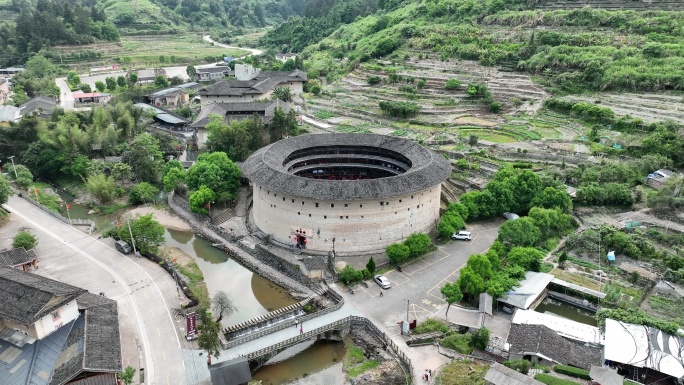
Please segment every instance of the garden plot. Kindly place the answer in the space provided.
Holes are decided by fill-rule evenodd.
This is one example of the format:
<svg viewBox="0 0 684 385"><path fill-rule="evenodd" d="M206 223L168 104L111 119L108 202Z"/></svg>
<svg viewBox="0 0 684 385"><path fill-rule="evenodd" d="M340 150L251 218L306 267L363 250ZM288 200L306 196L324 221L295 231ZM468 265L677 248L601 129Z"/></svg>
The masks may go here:
<svg viewBox="0 0 684 385"><path fill-rule="evenodd" d="M629 115L635 118L639 118L647 122L654 122L666 120L672 120L680 124L684 123L684 94L668 93L659 93L637 94L628 93L620 94L602 94L582 96L567 96L564 99L576 102L581 101L592 103L600 102L599 105L611 108L617 116Z"/></svg>

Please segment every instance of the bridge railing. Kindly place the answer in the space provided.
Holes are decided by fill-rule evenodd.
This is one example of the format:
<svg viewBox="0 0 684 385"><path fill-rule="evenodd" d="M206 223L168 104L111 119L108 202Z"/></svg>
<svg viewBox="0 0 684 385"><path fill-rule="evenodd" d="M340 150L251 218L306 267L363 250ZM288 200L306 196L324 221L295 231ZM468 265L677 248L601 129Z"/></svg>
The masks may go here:
<svg viewBox="0 0 684 385"><path fill-rule="evenodd" d="M277 324L253 333L230 340L225 343L222 342L222 348L225 350L245 343L252 340L257 339L262 337L293 326L294 322L283 321L283 322ZM337 301L334 305L325 308L316 312L297 317L295 322L299 323L311 320L318 317L340 309L344 303L343 301ZM340 295L331 290L329 290L329 294L333 296L332 292L338 296Z"/></svg>
<svg viewBox="0 0 684 385"><path fill-rule="evenodd" d="M384 343L384 344L409 370L409 377L413 377L413 370L411 361L393 340L373 324L371 321L364 317L354 316L347 317L299 335L289 339L251 353L244 357L248 360L253 360L258 358L284 349L294 345L311 339L323 333L333 330L338 330L347 326L357 325L361 325L365 327L380 340Z"/></svg>
<svg viewBox="0 0 684 385"><path fill-rule="evenodd" d="M61 221L66 224L73 225L84 225L91 226L90 232L92 231L95 224L92 220L86 219L71 219L71 221L58 213L53 211L41 204L37 201L30 197L30 193L21 192L13 187L10 187L10 190L21 198L48 214Z"/></svg>

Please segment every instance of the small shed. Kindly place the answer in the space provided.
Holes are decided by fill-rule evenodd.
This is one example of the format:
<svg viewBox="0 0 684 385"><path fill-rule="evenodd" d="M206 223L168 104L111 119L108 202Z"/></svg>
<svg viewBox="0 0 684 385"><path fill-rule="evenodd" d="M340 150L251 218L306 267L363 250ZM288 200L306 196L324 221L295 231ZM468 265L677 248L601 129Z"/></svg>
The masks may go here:
<svg viewBox="0 0 684 385"><path fill-rule="evenodd" d="M252 380L251 372L249 366L249 362L243 357L238 357L234 359L209 366L209 370L212 384L217 385L245 385Z"/></svg>
<svg viewBox="0 0 684 385"><path fill-rule="evenodd" d="M527 309L543 299L546 293L549 283L554 279L554 275L538 272L534 272L528 271L524 280L519 283L519 286L508 292L505 298L499 298L497 301L513 308L523 309ZM512 311L513 309L508 309Z"/></svg>

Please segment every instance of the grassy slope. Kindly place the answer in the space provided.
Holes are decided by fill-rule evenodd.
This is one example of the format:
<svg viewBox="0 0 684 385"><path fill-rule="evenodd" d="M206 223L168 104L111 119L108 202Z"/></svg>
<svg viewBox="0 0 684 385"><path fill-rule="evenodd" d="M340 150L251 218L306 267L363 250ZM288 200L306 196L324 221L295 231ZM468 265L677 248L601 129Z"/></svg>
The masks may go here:
<svg viewBox="0 0 684 385"><path fill-rule="evenodd" d="M376 31L377 16L370 16L340 28L319 44L310 47L305 51L314 58L311 68L315 71L332 65L332 72L345 72L333 58L348 57L351 62L364 59L364 55L374 56L384 41L389 41L403 50L416 50L434 52L443 58L458 58L478 61L486 65L501 65L543 75L539 78L557 91L569 92L589 90L643 90L684 89L684 77L680 70L684 65L684 38L680 21L684 20L684 12L664 11L647 12L594 10L584 9L568 11L560 10L522 10L523 6L509 0L509 6L518 10L471 9L463 7L469 0L443 0L421 4L414 2L385 15L392 20L385 29ZM433 8L452 2L456 11L445 16L431 17L431 13L439 13Z"/></svg>

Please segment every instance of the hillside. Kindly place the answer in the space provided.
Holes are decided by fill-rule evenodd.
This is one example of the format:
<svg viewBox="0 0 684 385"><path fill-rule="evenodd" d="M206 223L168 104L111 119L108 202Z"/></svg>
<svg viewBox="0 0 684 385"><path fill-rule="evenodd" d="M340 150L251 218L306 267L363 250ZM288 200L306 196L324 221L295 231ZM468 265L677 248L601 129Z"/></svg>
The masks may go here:
<svg viewBox="0 0 684 385"><path fill-rule="evenodd" d="M603 0L571 1L566 0L527 2L519 1L429 0L424 2L411 2L393 11L377 13L342 26L320 42L305 49L305 55L311 58L310 70L325 75L342 75L359 63L375 58L386 58L400 62L412 49L434 53L442 60L456 59L475 60L486 66L497 66L528 73L554 93L568 93L586 91L636 91L679 90L684 88L684 36L683 32L684 8L683 2L657 1L652 2ZM578 7L589 4L607 9ZM289 36L280 36L285 41Z"/></svg>

